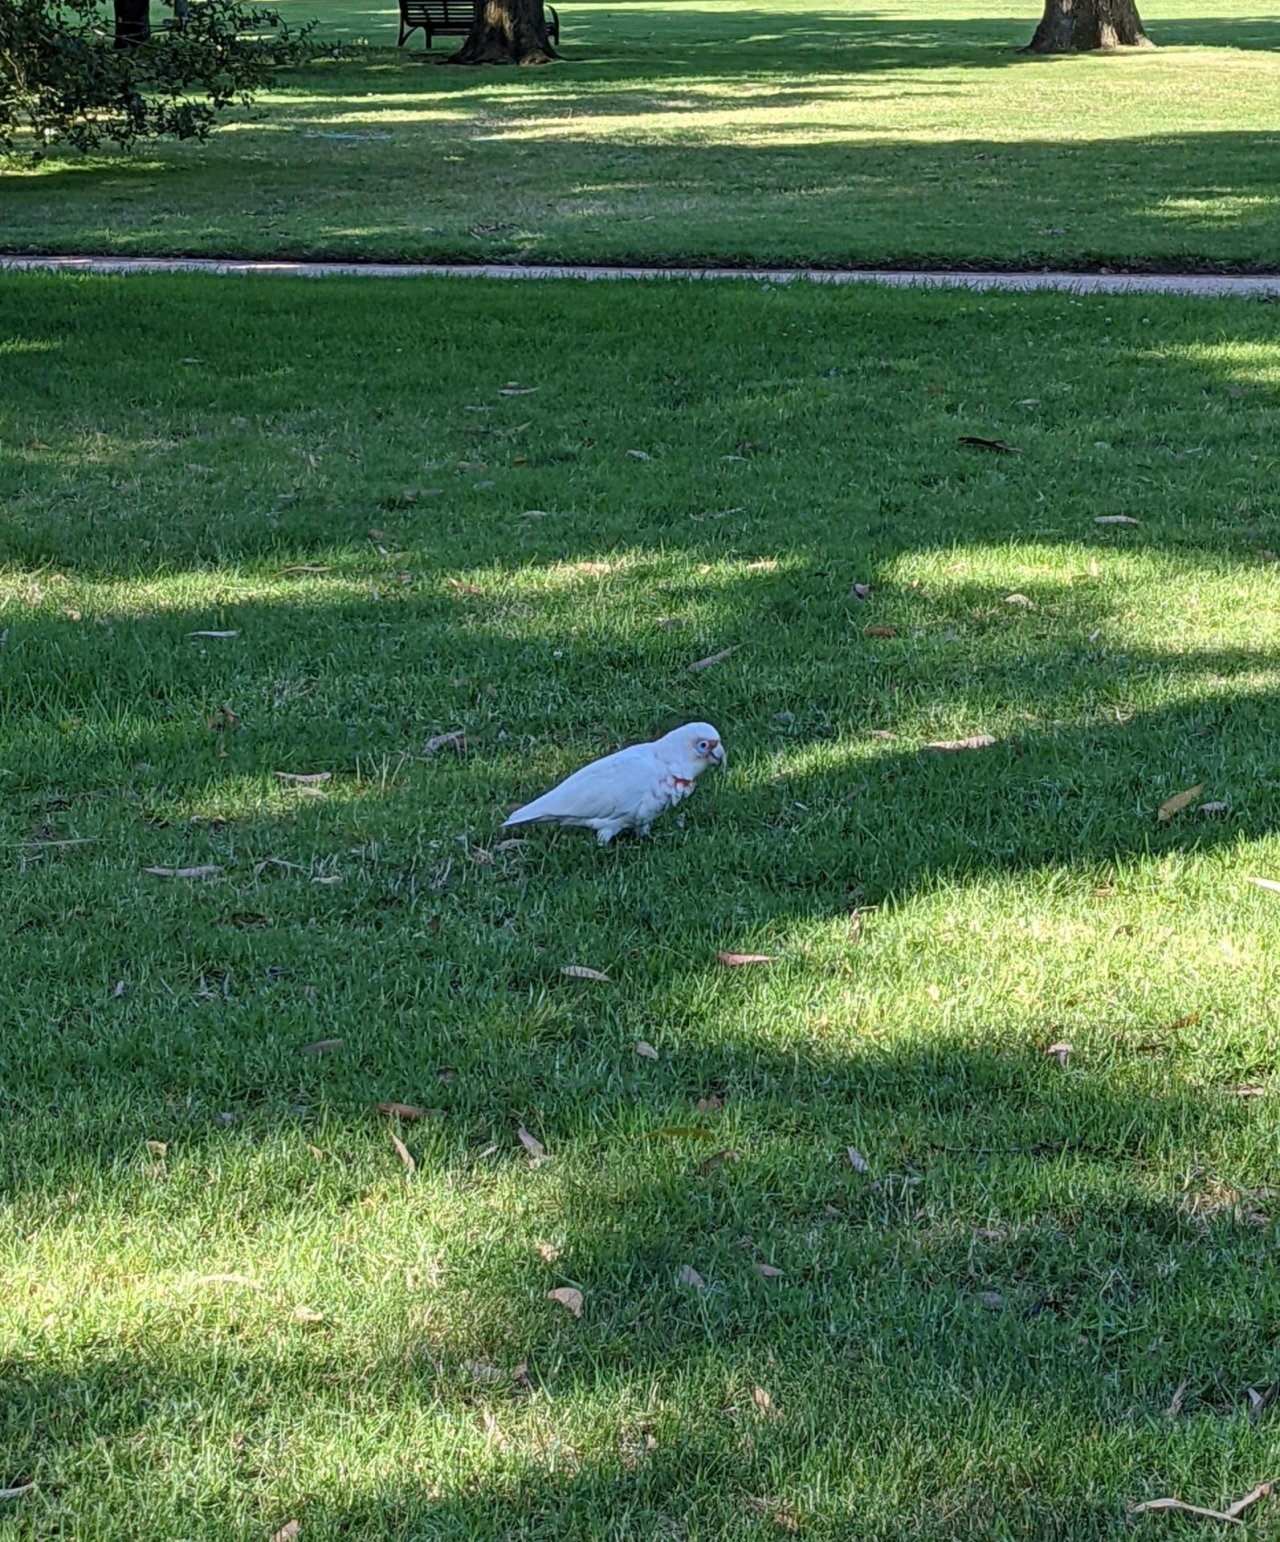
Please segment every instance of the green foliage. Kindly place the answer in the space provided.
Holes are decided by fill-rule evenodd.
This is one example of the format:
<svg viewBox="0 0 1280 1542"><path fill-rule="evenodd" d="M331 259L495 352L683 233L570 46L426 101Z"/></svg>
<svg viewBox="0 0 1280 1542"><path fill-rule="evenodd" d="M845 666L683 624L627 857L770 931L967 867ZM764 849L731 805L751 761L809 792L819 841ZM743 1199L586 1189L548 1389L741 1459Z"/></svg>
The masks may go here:
<svg viewBox="0 0 1280 1542"><path fill-rule="evenodd" d="M127 149L142 138L205 139L218 112L234 104L247 105L254 91L275 84L280 68L307 55L310 27L291 30L275 10L242 4L240 0L199 0L186 15L135 46L117 47L97 0L13 0L0 9L0 152L33 151L60 142L84 153L108 144ZM34 147L27 143L24 129L34 136Z"/></svg>

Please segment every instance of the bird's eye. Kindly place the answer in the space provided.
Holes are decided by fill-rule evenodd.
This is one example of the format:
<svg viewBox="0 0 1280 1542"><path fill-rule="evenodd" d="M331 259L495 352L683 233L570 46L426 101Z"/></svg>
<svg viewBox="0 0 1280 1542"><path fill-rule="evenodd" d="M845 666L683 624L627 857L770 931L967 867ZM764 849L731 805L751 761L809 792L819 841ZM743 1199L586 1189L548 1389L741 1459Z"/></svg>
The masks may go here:
<svg viewBox="0 0 1280 1542"><path fill-rule="evenodd" d="M708 742L704 739L700 739L696 745L696 752L700 755L705 755L709 749Z"/></svg>

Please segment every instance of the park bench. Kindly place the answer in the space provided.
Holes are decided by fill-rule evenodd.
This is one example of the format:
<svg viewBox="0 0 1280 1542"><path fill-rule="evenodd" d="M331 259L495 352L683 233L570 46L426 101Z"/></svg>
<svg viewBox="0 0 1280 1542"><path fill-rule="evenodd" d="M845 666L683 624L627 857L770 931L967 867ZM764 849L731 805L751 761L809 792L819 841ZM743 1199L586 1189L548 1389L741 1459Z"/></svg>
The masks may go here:
<svg viewBox="0 0 1280 1542"><path fill-rule="evenodd" d="M434 35L466 36L470 32L475 13L474 0L399 0L400 24L399 46L403 46L412 32L419 29L424 31L425 47L432 48ZM548 36L552 43L558 45L560 33L558 15L553 6L545 5Z"/></svg>

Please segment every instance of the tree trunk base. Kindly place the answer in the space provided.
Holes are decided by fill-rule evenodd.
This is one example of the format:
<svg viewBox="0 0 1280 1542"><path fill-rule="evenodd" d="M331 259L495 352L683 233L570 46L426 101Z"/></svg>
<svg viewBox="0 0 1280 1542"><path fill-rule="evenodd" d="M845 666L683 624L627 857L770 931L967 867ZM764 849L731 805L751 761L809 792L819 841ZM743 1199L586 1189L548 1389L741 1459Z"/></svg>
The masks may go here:
<svg viewBox="0 0 1280 1542"><path fill-rule="evenodd" d="M531 66L549 63L557 56L548 36L543 0L476 0L475 18L470 32L460 49L445 62L464 65L513 64Z"/></svg>
<svg viewBox="0 0 1280 1542"><path fill-rule="evenodd" d="M1045 11L1037 30L1025 52L1040 54L1060 54L1123 48L1150 48L1154 46L1146 35L1137 11L1136 0L1045 0Z"/></svg>

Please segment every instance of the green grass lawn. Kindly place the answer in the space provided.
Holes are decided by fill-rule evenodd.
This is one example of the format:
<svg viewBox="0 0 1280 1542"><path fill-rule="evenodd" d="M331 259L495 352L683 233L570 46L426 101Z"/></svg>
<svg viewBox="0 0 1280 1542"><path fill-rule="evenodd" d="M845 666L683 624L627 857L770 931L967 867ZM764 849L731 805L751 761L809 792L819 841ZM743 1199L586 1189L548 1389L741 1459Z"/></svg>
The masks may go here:
<svg viewBox="0 0 1280 1542"><path fill-rule="evenodd" d="M1178 1520L1126 1517L1131 1503L1170 1494L1217 1508L1278 1473L1275 1411L1249 1409L1280 1378L1276 1139L1280 899L1246 880L1280 876L1276 313L1267 306L704 287L61 279L0 280L0 813L6 965L0 985L0 1487L37 1484L0 1510L5 1539L268 1538L293 1521L312 1539L888 1539L1166 1537ZM648 842L498 829L504 810L588 758L698 715L720 727L731 757ZM931 755L926 744L982 734L987 750ZM772 954L772 966L723 968L718 950ZM387 1099L434 1111L409 1123L374 1112ZM1158 806L1198 783L1204 790L1164 824ZM1017 456L962 446L960 435L1006 439ZM461 729L466 747L426 753L428 739ZM547 1295L580 1290L580 1319ZM146 871L212 866L199 880Z"/></svg>
<svg viewBox="0 0 1280 1542"><path fill-rule="evenodd" d="M320 37L340 49L225 125L209 144L144 149L134 159L62 160L0 174L0 248L31 250L409 258L693 261L1280 268L1280 19L1271 0L1150 0L1143 12L1160 49L1107 58L1037 59L1021 56L1039 8L1032 0L902 0L890 5L772 3L752 9L720 0L564 4L564 62L543 70L471 72L444 67L450 39L425 58L420 42L397 52L395 7L356 7L347 0L283 0L291 19L320 15Z"/></svg>

